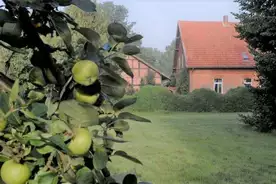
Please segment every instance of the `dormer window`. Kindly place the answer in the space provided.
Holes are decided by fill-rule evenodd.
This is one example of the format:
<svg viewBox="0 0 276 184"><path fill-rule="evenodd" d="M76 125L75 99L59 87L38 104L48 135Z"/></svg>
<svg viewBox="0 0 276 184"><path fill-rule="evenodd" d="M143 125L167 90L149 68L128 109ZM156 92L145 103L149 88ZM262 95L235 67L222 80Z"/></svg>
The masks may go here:
<svg viewBox="0 0 276 184"><path fill-rule="evenodd" d="M249 59L249 57L246 52L243 52L242 55L244 61L248 61Z"/></svg>

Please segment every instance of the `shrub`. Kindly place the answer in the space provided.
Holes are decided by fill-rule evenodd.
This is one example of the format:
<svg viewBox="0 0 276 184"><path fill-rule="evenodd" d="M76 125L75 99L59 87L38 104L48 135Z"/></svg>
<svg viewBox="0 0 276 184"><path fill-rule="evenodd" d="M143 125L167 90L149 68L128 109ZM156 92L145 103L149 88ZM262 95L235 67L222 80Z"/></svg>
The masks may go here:
<svg viewBox="0 0 276 184"><path fill-rule="evenodd" d="M130 107L133 111L172 111L195 112L248 112L253 102L253 98L251 94L246 87L239 87L231 90L224 95L219 94L209 89L197 89L190 93L186 95L173 94L166 88L158 86L143 86L139 92L134 95L137 96L137 103ZM131 96L125 96L126 99Z"/></svg>
<svg viewBox="0 0 276 184"><path fill-rule="evenodd" d="M248 88L244 87L237 87L239 88L234 88L229 90L223 97L223 106L221 110L221 111L226 112L249 112L251 107L253 106L253 97L252 93L249 92Z"/></svg>
<svg viewBox="0 0 276 184"><path fill-rule="evenodd" d="M220 107L221 109L222 101L222 95L219 94L209 89L201 88L203 89L197 89L193 91L194 92L188 94L186 98L187 98L188 102L190 101L191 105L188 111L193 112L208 112L219 111Z"/></svg>
<svg viewBox="0 0 276 184"><path fill-rule="evenodd" d="M137 96L137 101L134 105L130 107L132 110L141 111L151 111L168 110L168 107L166 107L172 103L171 101L174 96L167 88L159 86L147 86L149 85L141 87L141 89L134 95Z"/></svg>

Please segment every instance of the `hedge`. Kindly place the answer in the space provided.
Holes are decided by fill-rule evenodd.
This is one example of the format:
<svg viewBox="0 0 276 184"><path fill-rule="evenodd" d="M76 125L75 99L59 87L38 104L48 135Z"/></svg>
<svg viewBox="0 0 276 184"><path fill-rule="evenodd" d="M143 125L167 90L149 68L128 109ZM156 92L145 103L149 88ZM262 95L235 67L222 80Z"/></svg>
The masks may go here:
<svg viewBox="0 0 276 184"><path fill-rule="evenodd" d="M179 95L171 93L167 88L159 86L143 86L140 91L132 95L126 96L125 98L136 96L137 100L136 104L130 107L129 110L140 111L145 111L149 112L154 111L172 111L195 112L248 112L254 101L252 96L248 89L244 87L240 87L230 90L224 95L219 94L209 89L197 89L192 92L185 95Z"/></svg>
<svg viewBox="0 0 276 184"><path fill-rule="evenodd" d="M168 105L172 103L171 100L174 99L174 94L173 94L166 88L159 86L143 86L137 93L133 95L137 97L137 102L130 108L137 111L152 111L169 110L168 107ZM128 97L125 98L130 97L132 96L126 96Z"/></svg>
<svg viewBox="0 0 276 184"><path fill-rule="evenodd" d="M253 106L254 100L252 93L249 92L248 88L244 87L237 87L239 88L230 89L224 96L223 101L223 105L221 111L224 112L249 112L251 107Z"/></svg>

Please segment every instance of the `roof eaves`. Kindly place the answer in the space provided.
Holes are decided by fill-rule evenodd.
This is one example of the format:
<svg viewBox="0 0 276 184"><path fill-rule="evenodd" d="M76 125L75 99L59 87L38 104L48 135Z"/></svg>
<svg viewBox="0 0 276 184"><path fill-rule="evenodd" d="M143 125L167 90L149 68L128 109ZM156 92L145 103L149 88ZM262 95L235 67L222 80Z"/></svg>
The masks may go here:
<svg viewBox="0 0 276 184"><path fill-rule="evenodd" d="M186 52L184 40L182 38L182 32L180 24L181 21L179 21L178 27L180 35L181 44L183 53L181 54L184 54L185 60L185 65L186 69L188 66L187 62L188 64L188 58Z"/></svg>
<svg viewBox="0 0 276 184"><path fill-rule="evenodd" d="M148 66L148 67L152 69L156 72L165 77L168 79L171 78L165 74L150 64L141 58L135 55L131 56L133 57L140 61L144 64Z"/></svg>

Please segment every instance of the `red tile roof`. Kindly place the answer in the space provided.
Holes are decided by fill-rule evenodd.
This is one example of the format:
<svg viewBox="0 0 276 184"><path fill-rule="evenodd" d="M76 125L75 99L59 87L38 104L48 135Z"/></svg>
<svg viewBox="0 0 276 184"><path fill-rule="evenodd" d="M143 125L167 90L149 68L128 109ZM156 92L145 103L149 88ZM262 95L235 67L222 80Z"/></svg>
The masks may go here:
<svg viewBox="0 0 276 184"><path fill-rule="evenodd" d="M255 63L252 56L249 54L247 46L245 42L234 37L239 34L235 31L235 23L228 22L228 26L224 26L222 22L199 22L183 21L179 21L178 24L181 38L186 54L186 64L188 68L199 67L233 67L237 68L250 67L254 67ZM249 60L245 61L243 59L243 53L244 51L249 58Z"/></svg>

